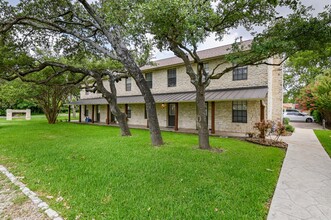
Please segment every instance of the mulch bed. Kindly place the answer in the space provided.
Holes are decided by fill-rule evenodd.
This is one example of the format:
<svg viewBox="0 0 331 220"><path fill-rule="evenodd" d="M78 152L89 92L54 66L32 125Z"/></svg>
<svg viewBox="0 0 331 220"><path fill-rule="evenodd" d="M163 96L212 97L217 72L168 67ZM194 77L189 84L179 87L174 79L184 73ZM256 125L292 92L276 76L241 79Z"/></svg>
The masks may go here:
<svg viewBox="0 0 331 220"><path fill-rule="evenodd" d="M288 144L282 141L278 141L270 139L253 138L246 138L245 140L249 142L250 142L261 145L266 146L279 147L277 148L287 149L288 145Z"/></svg>

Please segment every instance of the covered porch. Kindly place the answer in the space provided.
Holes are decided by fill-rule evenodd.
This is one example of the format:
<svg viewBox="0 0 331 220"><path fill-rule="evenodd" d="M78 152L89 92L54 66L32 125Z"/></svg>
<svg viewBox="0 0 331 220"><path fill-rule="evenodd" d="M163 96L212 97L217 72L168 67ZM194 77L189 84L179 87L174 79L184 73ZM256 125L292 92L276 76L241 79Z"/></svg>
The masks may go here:
<svg viewBox="0 0 331 220"><path fill-rule="evenodd" d="M244 130L237 128L245 127L246 131L250 125L246 124L264 120L266 117L266 105L267 87L252 87L250 88L243 88L229 89L206 91L206 100L208 123L211 134L217 135L217 132L239 133ZM179 93L154 94L160 126L164 130L172 130L177 131L182 130L189 133L196 133L195 106L195 92L183 92ZM95 99L83 99L69 104L79 105L79 118L78 122L84 122L87 116L92 124L116 125L116 120L110 112L110 107L104 98L99 98ZM144 128L148 128L147 118L143 96L127 96L125 97L118 97L118 102L121 110L129 116L128 123L130 127ZM244 100L248 109L246 123L233 123L233 101ZM70 117L67 118L71 121Z"/></svg>

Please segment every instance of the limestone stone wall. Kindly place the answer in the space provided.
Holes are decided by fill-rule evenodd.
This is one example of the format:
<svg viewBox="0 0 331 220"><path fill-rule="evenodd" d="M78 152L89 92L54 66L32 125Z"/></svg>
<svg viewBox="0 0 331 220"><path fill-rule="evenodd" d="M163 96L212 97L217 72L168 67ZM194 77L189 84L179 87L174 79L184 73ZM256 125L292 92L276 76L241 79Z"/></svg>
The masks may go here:
<svg viewBox="0 0 331 220"><path fill-rule="evenodd" d="M283 75L282 66L268 66L268 90L267 111L267 119L270 120L277 122L278 121L282 121L283 101ZM282 61L278 58L270 58L268 62L279 63Z"/></svg>
<svg viewBox="0 0 331 220"><path fill-rule="evenodd" d="M260 100L248 100L247 103L247 123L232 123L232 101L215 102L215 127L216 131L237 132L241 133L245 133L253 130L253 125L260 120ZM188 103L179 103L178 108L179 116L179 120L178 124L180 129L196 129L196 112L195 103L192 102ZM147 119L144 118L144 104L130 104L131 110L131 118L128 119L128 125L134 125L147 126ZM161 127L167 127L168 123L168 114L167 105L162 109L161 104L157 104L157 111L158 115L159 123ZM106 105L99 105L100 113L101 113L100 118L102 123L106 123ZM211 129L211 103L208 103L208 125ZM89 116L91 119L92 110L92 106L90 105L88 106L89 112ZM125 110L125 105L119 105L122 112ZM82 119L85 119L84 115L84 111L82 111Z"/></svg>
<svg viewBox="0 0 331 220"><path fill-rule="evenodd" d="M180 128L191 129L195 129L196 127L196 107L195 103L189 102L191 103L179 103L178 108L179 116L178 127Z"/></svg>
<svg viewBox="0 0 331 220"><path fill-rule="evenodd" d="M245 133L253 130L253 126L256 122L260 121L260 103L257 99L253 101L247 101L247 123L233 123L232 120L232 101L216 102L215 105L215 129L219 131L234 132L236 132Z"/></svg>
<svg viewBox="0 0 331 220"><path fill-rule="evenodd" d="M153 85L151 90L153 94L162 93L170 93L188 91L195 91L195 87L191 84L189 76L186 73L185 68L182 64L181 66L167 67L163 69L152 71L152 79ZM219 79L215 80L212 80L208 88L207 89L211 90L218 89L235 88L244 87L263 86L267 86L268 81L268 77L267 72L269 67L265 65L261 65L257 66L248 66L248 76L247 80L239 80L233 81L233 71L227 73ZM131 81L131 91L126 91L125 80L124 78L116 84L117 92L118 96L122 96L141 95L138 87L133 79ZM167 70L172 68L176 68L177 83L175 87L168 87L167 74ZM92 93L86 94L85 89L80 92L81 99L92 98L100 98L102 94L96 93ZM212 60L208 62L209 66L209 72L217 66L218 62L217 60ZM221 71L225 68L230 66L232 64L225 64L220 66L217 70ZM109 85L108 81L104 81L105 86L109 89ZM194 68L196 69L196 65Z"/></svg>
<svg viewBox="0 0 331 220"><path fill-rule="evenodd" d="M80 98L83 99L89 99L96 98L100 98L102 97L101 93L95 92L96 93L88 92L84 91L86 90L81 90L80 93ZM108 85L108 90L110 90L109 87ZM107 83L106 81L103 83Z"/></svg>

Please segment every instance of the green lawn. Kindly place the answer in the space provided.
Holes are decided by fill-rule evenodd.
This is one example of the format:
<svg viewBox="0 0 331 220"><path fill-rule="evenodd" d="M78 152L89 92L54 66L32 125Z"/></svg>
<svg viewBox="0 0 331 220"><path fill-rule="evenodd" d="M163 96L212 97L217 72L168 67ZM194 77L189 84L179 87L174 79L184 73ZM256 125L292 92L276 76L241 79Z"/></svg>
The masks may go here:
<svg viewBox="0 0 331 220"><path fill-rule="evenodd" d="M282 149L263 147L230 138L210 138L213 146L224 150L222 154L196 149L198 136L168 132L162 132L166 145L160 148L155 148L150 145L149 134L146 130L132 130L133 137L120 137L118 128L100 126L60 123L53 125L49 125L42 119L34 119L30 121L16 120L8 122L0 118L0 163L8 167L15 175L24 177L23 182L39 195L64 217L72 220L81 215L81 219L237 219L265 219L268 211L268 205L273 194L285 153ZM59 197L64 197L62 201L55 201ZM46 198L51 195L55 198Z"/></svg>
<svg viewBox="0 0 331 220"><path fill-rule="evenodd" d="M329 155L331 158L331 130L314 130L314 131L320 142L325 149L326 151Z"/></svg>

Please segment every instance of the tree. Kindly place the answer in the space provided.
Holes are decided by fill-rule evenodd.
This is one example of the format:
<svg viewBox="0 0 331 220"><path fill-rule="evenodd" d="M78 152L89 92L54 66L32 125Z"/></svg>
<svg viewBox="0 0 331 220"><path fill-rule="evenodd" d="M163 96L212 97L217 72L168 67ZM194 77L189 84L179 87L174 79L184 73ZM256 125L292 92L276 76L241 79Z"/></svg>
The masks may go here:
<svg viewBox="0 0 331 220"><path fill-rule="evenodd" d="M286 62L286 66L284 74L284 87L286 91L285 95L285 99L289 101L286 102L294 102L296 97L298 97L301 89L307 86L314 81L317 76L325 74L325 70L330 69L331 67L330 59L331 55L331 47L329 46L320 51L314 51L312 50L299 52L294 55Z"/></svg>
<svg viewBox="0 0 331 220"><path fill-rule="evenodd" d="M166 1L153 0L142 6L138 15L143 14L143 26L153 36L157 46L160 50L169 49L178 57L182 59L186 68L186 73L190 76L190 81L194 86L196 91L197 120L199 135L199 147L202 149L210 149L205 107L205 91L212 79L220 79L224 74L233 70L234 68L247 65L267 64L274 65L281 65L281 63L271 64L266 62L267 58L286 53L287 57L300 50L306 50L310 48L316 49L325 44L324 40L330 41L330 14L326 12L322 14L317 18L314 18L308 14L306 9L300 5L300 1L226 1L228 0L214 2L201 0L189 1L170 0ZM197 52L199 44L205 41L207 37L213 34L221 40L230 30L243 25L249 32L255 25L266 26L265 30L261 34L256 34L249 48L239 43L235 43L230 54L224 57L214 69L208 73L204 70L204 64ZM294 10L293 14L287 19L277 19L276 6L286 6ZM223 67L221 66L227 62L233 63L233 66Z"/></svg>
<svg viewBox="0 0 331 220"><path fill-rule="evenodd" d="M60 111L61 107L65 102L70 94L77 92L77 86L71 85L50 84L46 85L40 85L32 83L22 82L19 78L9 82L4 82L0 87L0 103L2 107L9 108L26 108L39 106L44 112L49 124L54 124Z"/></svg>
<svg viewBox="0 0 331 220"><path fill-rule="evenodd" d="M67 86L69 85L59 85L53 84L55 85L33 85L33 93L31 94L30 95L33 100L42 108L45 115L49 124L55 124L57 120L58 114L60 113L61 107L65 102L68 98L69 95L74 92L78 88L73 85Z"/></svg>
<svg viewBox="0 0 331 220"><path fill-rule="evenodd" d="M314 110L318 110L329 125L331 124L331 70L329 69L322 74L316 77L313 82L301 89L299 96L297 100L301 107L305 110L313 111Z"/></svg>
<svg viewBox="0 0 331 220"><path fill-rule="evenodd" d="M128 74L132 76L145 99L150 131L151 139L154 146L162 145L163 143L156 112L155 102L147 83L139 67L140 58L149 54L150 47L144 36L139 34L131 35L126 30L127 23L122 23L123 19L131 15L123 12L124 8L134 6L135 1L126 1L120 2L104 1L91 4L84 0L73 2L68 0L54 1L36 0L34 1L22 1L15 7L8 6L4 1L0 1L0 8L2 9L0 27L0 32L2 36L10 34L15 37L15 41L20 41L22 47L34 46L36 44L41 44L45 48L53 47L56 50L69 56L83 52L98 55L103 55L122 63ZM108 8L115 9L106 14ZM133 49L131 45L137 46ZM120 6L120 10L116 9Z"/></svg>
<svg viewBox="0 0 331 220"><path fill-rule="evenodd" d="M30 94L31 90L30 86L26 84L24 84L19 80L14 80L9 82L2 80L0 80L0 115L5 115L6 113L6 109L24 109L29 108L36 111L39 111L39 109L36 102L35 102L30 98L25 95Z"/></svg>

